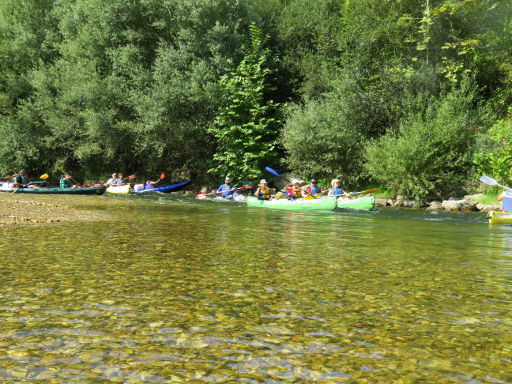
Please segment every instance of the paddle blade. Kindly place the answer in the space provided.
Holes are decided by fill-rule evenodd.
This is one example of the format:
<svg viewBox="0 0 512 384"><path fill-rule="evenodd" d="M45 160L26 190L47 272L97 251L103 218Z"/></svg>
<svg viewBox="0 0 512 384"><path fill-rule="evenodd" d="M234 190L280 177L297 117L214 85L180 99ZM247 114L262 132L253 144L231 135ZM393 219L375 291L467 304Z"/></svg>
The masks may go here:
<svg viewBox="0 0 512 384"><path fill-rule="evenodd" d="M484 175L483 174L480 178L480 181L488 185L499 185L498 182L494 179L488 176Z"/></svg>
<svg viewBox="0 0 512 384"><path fill-rule="evenodd" d="M273 174L278 177L282 177L281 176L278 172L271 168L267 166L264 168L269 172Z"/></svg>
<svg viewBox="0 0 512 384"><path fill-rule="evenodd" d="M137 175L133 174L128 176L124 179L127 180L131 180L136 178L136 176Z"/></svg>
<svg viewBox="0 0 512 384"><path fill-rule="evenodd" d="M208 193L199 193L201 194L197 194L196 198L199 199L206 199L210 196L209 195Z"/></svg>
<svg viewBox="0 0 512 384"><path fill-rule="evenodd" d="M368 189L370 190L366 190L361 193L365 194L368 194L375 193L379 191L379 189Z"/></svg>
<svg viewBox="0 0 512 384"><path fill-rule="evenodd" d="M65 171L62 169L58 167L56 168L60 171L64 174L65 174Z"/></svg>
<svg viewBox="0 0 512 384"><path fill-rule="evenodd" d="M40 178L42 180L46 180L49 176L49 175L45 173L46 174L41 175Z"/></svg>
<svg viewBox="0 0 512 384"><path fill-rule="evenodd" d="M164 175L163 171L160 177L161 180L165 178L165 173Z"/></svg>

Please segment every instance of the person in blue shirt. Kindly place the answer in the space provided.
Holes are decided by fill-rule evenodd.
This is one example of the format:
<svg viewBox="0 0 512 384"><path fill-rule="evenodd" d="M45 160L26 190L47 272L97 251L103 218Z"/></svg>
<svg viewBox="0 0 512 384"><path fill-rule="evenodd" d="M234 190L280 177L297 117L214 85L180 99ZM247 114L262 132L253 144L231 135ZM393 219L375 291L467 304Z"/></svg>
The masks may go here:
<svg viewBox="0 0 512 384"><path fill-rule="evenodd" d="M511 188L507 188L504 192L499 195L497 199L498 201L502 201L502 211L507 212L511 212L512 214L512 190Z"/></svg>
<svg viewBox="0 0 512 384"><path fill-rule="evenodd" d="M225 179L225 183L219 187L216 193L226 199L232 199L233 197L233 193L235 192L235 188L234 186L230 184L230 179L231 178L227 177Z"/></svg>
<svg viewBox="0 0 512 384"><path fill-rule="evenodd" d="M341 187L341 180L337 178L331 181L331 186L333 186L329 189L328 196L349 196Z"/></svg>

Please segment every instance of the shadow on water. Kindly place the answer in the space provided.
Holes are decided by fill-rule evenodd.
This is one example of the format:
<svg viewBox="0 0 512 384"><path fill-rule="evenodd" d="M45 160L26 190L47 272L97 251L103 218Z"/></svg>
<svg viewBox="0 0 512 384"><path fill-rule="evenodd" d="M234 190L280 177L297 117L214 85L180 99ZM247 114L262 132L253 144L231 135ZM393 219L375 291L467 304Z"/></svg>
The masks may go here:
<svg viewBox="0 0 512 384"><path fill-rule="evenodd" d="M375 212L336 211L328 212L276 211L247 207L241 202L201 201L179 194L149 196L107 196L83 204L109 214L111 221L2 229L0 248L5 258L0 267L0 380L17 381L97 382L102 381L143 382L405 382L453 383L512 382L511 369L512 226L490 226L480 213L432 213L424 211L383 209Z"/></svg>

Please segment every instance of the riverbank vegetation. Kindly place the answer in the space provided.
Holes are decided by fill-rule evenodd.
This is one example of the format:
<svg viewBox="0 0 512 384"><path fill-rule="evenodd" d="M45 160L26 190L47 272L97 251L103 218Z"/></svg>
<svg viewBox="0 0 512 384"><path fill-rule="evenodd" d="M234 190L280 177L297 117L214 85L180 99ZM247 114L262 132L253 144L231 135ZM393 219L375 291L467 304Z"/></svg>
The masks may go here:
<svg viewBox="0 0 512 384"><path fill-rule="evenodd" d="M108 174L113 170L150 175L164 171L189 177L201 184L219 180L229 173L232 178L262 178L265 164L307 178L341 178L346 189L378 184L396 193L415 198L434 198L473 189L481 172L500 179L501 183L511 183L512 103L512 3L508 1L468 0L415 0L393 1L371 0L208 0L113 0L27 1L5 0L0 5L0 171L7 175L10 169L29 168L33 174L57 171L58 166L83 177Z"/></svg>

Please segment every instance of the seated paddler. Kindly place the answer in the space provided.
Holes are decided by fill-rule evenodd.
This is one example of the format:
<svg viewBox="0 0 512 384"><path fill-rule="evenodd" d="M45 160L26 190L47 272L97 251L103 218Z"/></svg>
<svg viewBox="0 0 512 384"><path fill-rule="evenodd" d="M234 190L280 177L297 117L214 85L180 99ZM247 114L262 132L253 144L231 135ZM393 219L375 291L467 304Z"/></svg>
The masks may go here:
<svg viewBox="0 0 512 384"><path fill-rule="evenodd" d="M40 186L33 184L29 184L29 181L28 176L25 170L26 169L21 169L18 173L13 179L12 187L17 188L30 188L37 189L41 188Z"/></svg>
<svg viewBox="0 0 512 384"><path fill-rule="evenodd" d="M221 185L216 192L217 194L226 199L232 199L235 191L235 187L230 183L230 178L226 176L224 184Z"/></svg>
<svg viewBox="0 0 512 384"><path fill-rule="evenodd" d="M286 187L285 192L288 196L288 198L293 200L299 198L303 197L303 193L300 187L300 180L296 179L293 179L290 184Z"/></svg>
<svg viewBox="0 0 512 384"><path fill-rule="evenodd" d="M258 199L263 200L270 200L271 196L271 193L266 180L265 179L261 179L257 189L256 190L254 194Z"/></svg>
<svg viewBox="0 0 512 384"><path fill-rule="evenodd" d="M320 188L317 184L317 179L314 178L310 180L310 184L306 190L306 193L307 195L318 196L322 194L322 190Z"/></svg>
<svg viewBox="0 0 512 384"><path fill-rule="evenodd" d="M75 188L79 188L79 185L73 184L73 180L71 176L67 171L60 179L60 188L62 189Z"/></svg>
<svg viewBox="0 0 512 384"><path fill-rule="evenodd" d="M500 210L504 212L508 212L512 213L512 189L508 187L507 188L507 189L498 196L497 199L498 201L502 201L502 210Z"/></svg>

